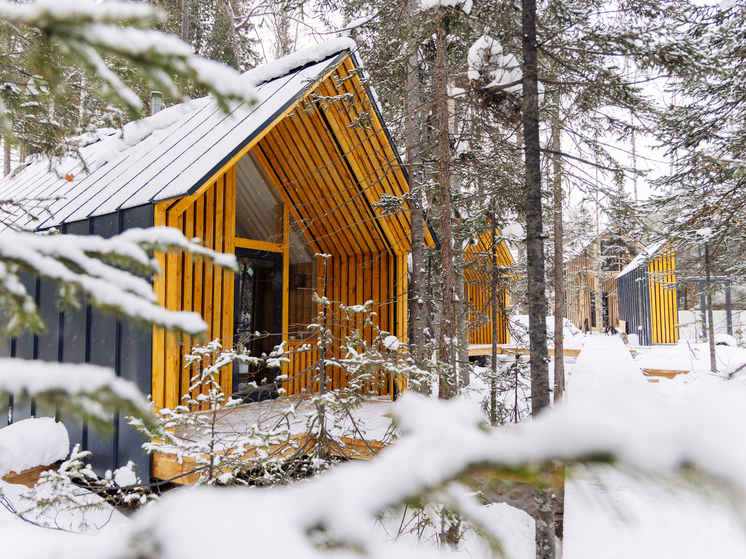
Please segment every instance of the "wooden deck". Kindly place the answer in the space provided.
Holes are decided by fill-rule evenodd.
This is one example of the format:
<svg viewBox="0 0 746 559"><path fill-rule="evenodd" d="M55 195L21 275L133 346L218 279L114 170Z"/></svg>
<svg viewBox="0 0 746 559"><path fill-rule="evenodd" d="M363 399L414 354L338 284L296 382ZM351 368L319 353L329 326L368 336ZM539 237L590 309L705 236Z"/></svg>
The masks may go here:
<svg viewBox="0 0 746 559"><path fill-rule="evenodd" d="M220 449L217 454L231 453L241 435L257 425L267 431L274 429L279 421L290 430L288 436L275 444L259 447L244 447L247 451L242 458L248 461L263 455L271 455L278 458L286 457L305 447L316 445L316 438L307 432L306 417L315 410L307 397L290 396L273 400L246 404L221 410L216 424L215 438ZM342 460L370 460L384 448L389 437L391 400L386 397L368 398L360 408L351 412L357 422L365 425L365 438L347 436L352 430L342 420L331 428L332 435L339 444L330 445L329 453ZM172 453L167 449L154 453L152 477L178 484L193 484L200 478L195 457L183 456L180 462L174 449ZM189 440L202 439L190 431L177 432L177 437ZM290 416L283 415L291 405L295 413ZM196 412L203 415L211 412Z"/></svg>
<svg viewBox="0 0 746 559"><path fill-rule="evenodd" d="M529 349L515 346L510 344L498 344L497 351L497 355L514 355L518 353L525 355L529 355ZM492 355L492 344L473 344L468 347L469 356L488 356ZM577 357L580 353L581 349L564 349L562 354L566 357ZM554 357L554 349L550 347L549 351L549 356Z"/></svg>

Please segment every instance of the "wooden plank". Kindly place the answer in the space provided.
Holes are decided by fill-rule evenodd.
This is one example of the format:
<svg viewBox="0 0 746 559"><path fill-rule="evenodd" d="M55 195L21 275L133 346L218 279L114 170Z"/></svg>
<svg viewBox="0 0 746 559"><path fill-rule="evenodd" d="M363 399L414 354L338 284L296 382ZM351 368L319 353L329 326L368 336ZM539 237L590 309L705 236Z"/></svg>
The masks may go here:
<svg viewBox="0 0 746 559"><path fill-rule="evenodd" d="M48 471L54 471L58 470L62 463L62 461L58 461L49 465L41 465L24 470L19 473L11 471L2 477L2 481L12 484L21 485L31 488L38 482L42 473Z"/></svg>
<svg viewBox="0 0 746 559"><path fill-rule="evenodd" d="M234 237L234 241L235 247L243 248L267 252L280 253L284 252L285 248L283 244L252 240L238 237Z"/></svg>
<svg viewBox="0 0 746 559"><path fill-rule="evenodd" d="M184 253L183 263L182 310L189 311L195 310L193 307L193 274L194 264L192 256ZM194 238L194 221L195 205L193 204L187 208L183 215L183 231L186 238L190 239ZM179 395L182 396L188 394L193 374L191 366L189 369L180 368L180 375L181 379ZM191 336L184 336L183 341L183 349L187 352L191 350L192 340Z"/></svg>
<svg viewBox="0 0 746 559"><path fill-rule="evenodd" d="M236 196L236 167L232 166L226 173L225 178L224 207L224 253L235 254ZM235 346L234 335L234 295L235 273L229 270L223 270L222 332L222 338L226 347L231 347ZM220 381L223 391L227 394L232 393L233 365L231 364L223 368Z"/></svg>
<svg viewBox="0 0 746 559"><path fill-rule="evenodd" d="M320 83L318 88L327 96L335 96L344 93L353 95L355 102L333 102L326 110L327 118L344 153L348 155L347 159L360 183L361 193L369 204L376 203L384 192L394 195L403 196L406 183L396 184L392 180L396 172L391 162L397 163L392 151L390 160L383 154L384 165L382 161L382 148L375 134L366 134L358 127L352 127L353 120L359 119L363 112L358 109L361 93L367 98L365 91L359 87L355 87L352 80L345 80L337 86L338 81L330 78ZM391 246L403 245L396 252L404 251L410 247L409 239L410 227L406 219L406 213L403 212L397 216L377 219ZM366 111L373 118L372 108ZM389 144L388 140L384 137L384 143ZM372 162L375 158L377 167ZM371 214L371 218L377 217Z"/></svg>
<svg viewBox="0 0 746 559"><path fill-rule="evenodd" d="M408 189L402 170L368 97L366 90L362 85L357 74L351 75L354 66L351 60L346 60L339 68L339 76L347 79L333 81L329 79L322 83L321 87L325 86L336 94L340 92L354 95L354 103L336 103L337 115L344 127L345 134L349 139L349 146L358 156L360 163L366 174L366 177L357 177L366 185L365 193L370 203L376 202L384 191L402 197ZM392 245L396 245L403 240L402 246L405 250L410 248L409 237L411 230L407 211L397 215L379 219L381 224ZM353 121L359 121L365 112L370 119L370 128L363 128L359 126L352 127Z"/></svg>
<svg viewBox="0 0 746 559"><path fill-rule="evenodd" d="M223 252L224 248L224 215L225 177L224 175L217 180L216 184L214 204L215 212L215 228L214 247L217 252ZM223 270L217 267L213 267L214 274L213 285L213 310L212 317L213 321L212 328L213 336L222 338L222 305L223 299L222 282Z"/></svg>
<svg viewBox="0 0 746 559"><path fill-rule="evenodd" d="M232 167L245 155L253 149L266 135L270 131L281 121L288 115L296 111L299 105L307 101L313 91L309 89L306 93L287 108L272 121L265 126L261 133L255 137L226 163L211 177L191 195L180 200L173 209L175 215L182 212L198 198L210 189L213 184ZM322 81L329 75L335 71L334 66L326 71L319 77L318 81Z"/></svg>
<svg viewBox="0 0 746 559"><path fill-rule="evenodd" d="M332 185L327 183L326 177L316 177L325 166L322 162L315 160L303 143L295 142L293 136L299 133L295 124L296 119L292 118L278 127L276 131L286 148L283 153L287 162L292 163L292 171L295 175L294 184L301 186L308 193L306 205L303 209L309 212L309 218L316 220L330 220L333 224L330 230L331 237L336 238L347 247L345 252L354 253L362 251L361 240L363 236L359 233L354 220L345 209L343 197L341 203L337 197L337 192L332 193L331 189ZM309 160L314 162L315 170L309 166ZM294 191L298 193L297 186Z"/></svg>
<svg viewBox="0 0 746 559"><path fill-rule="evenodd" d="M213 265L205 261L203 275L203 317L208 326L207 337L207 341L212 341L218 334L212 330L213 320ZM215 249L214 236L214 224L215 188L211 188L206 192L205 207L205 247Z"/></svg>
<svg viewBox="0 0 746 559"><path fill-rule="evenodd" d="M295 212L293 216L297 223L302 223L307 225L315 242L319 243L325 253L353 252L346 235L336 236L333 229L340 229L344 226L338 222L336 215L331 213L331 207L328 202L322 200L320 214L309 194L311 189L308 181L292 153L285 158L279 159L279 155L284 155L281 146L285 141L282 135L276 130L267 135L261 146L268 165L275 173L282 173L286 177L276 185L277 190Z"/></svg>
<svg viewBox="0 0 746 559"><path fill-rule="evenodd" d="M339 252L334 248L322 223L312 220L307 220L305 215L300 213L295 199L290 196L289 191L292 179L288 174L287 168L275 159L271 151L271 147L268 136L253 152L278 194L281 198L285 207L289 208L292 217L299 226L305 238L317 253L337 254ZM265 155L265 150L274 158L272 163Z"/></svg>
<svg viewBox="0 0 746 559"><path fill-rule="evenodd" d="M291 218L289 208L285 205L283 211L283 276L282 299L282 341L287 342L289 339L289 331L290 271L290 252L289 248L290 236L290 220Z"/></svg>
<svg viewBox="0 0 746 559"><path fill-rule="evenodd" d="M356 189L354 183L324 125L315 112L289 119L283 123L287 128L287 135L282 136L298 153L301 161L307 163L312 160L315 169L309 168L308 175L315 179L310 181L312 189L316 188L316 199L321 200L328 200L339 220L344 222L344 231L337 229L336 234L344 234L348 236L351 245L356 247L356 252L363 252L367 250L381 250L383 245L379 237L377 244L375 239L376 233L364 224L372 216L362 208L362 204L355 200Z"/></svg>
<svg viewBox="0 0 746 559"><path fill-rule="evenodd" d="M180 375L181 349L177 335L172 332L166 332L165 357L164 406L173 409L180 401ZM168 253L166 259L166 309L171 310L180 310L181 304L181 292L183 285L182 255L177 253ZM182 230L183 218L182 213L176 216L171 214L169 209L167 216L167 225Z"/></svg>
<svg viewBox="0 0 746 559"><path fill-rule="evenodd" d="M151 384L152 398L156 407L164 407L165 358L165 329L158 326L153 326L152 361L152 379ZM154 290L159 306L165 306L166 294L166 255L158 250L154 255L162 272L154 278ZM167 204L160 203L154 206L154 226L166 226L166 216Z"/></svg>
<svg viewBox="0 0 746 559"><path fill-rule="evenodd" d="M645 375L655 377L663 377L671 379L678 375L682 374L686 374L690 371L676 370L654 369L645 368L641 369Z"/></svg>

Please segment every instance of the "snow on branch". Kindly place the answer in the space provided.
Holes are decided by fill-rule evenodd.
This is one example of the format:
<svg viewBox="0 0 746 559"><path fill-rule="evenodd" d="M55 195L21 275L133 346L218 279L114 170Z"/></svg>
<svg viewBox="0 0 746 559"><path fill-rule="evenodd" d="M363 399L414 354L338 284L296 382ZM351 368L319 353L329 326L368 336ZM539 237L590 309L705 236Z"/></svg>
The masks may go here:
<svg viewBox="0 0 746 559"><path fill-rule="evenodd" d="M33 398L40 409L49 412L56 411L66 417L74 416L79 419L89 421L92 427L100 431L111 430L111 414L116 411L137 417L150 425L154 424L150 403L141 394L134 383L117 377L114 371L107 368L86 364L68 364L52 363L35 360L14 359L0 359L0 397L13 396L17 402Z"/></svg>
<svg viewBox="0 0 746 559"><path fill-rule="evenodd" d="M8 331L14 333L24 324L36 332L43 331L43 325L32 296L27 291L22 282L21 273L27 273L58 284L63 302L76 305L76 293L82 292L89 296L92 304L106 311L117 312L129 317L193 335L203 333L208 328L198 313L169 311L158 305L149 279L136 276L132 272L150 276L161 272L155 259L151 258L146 251L184 251L209 260L219 267L235 269L235 256L226 254L219 254L186 239L180 231L167 227L158 227L150 229L132 229L109 239L93 236L55 235L40 235L31 233L9 232L0 234L0 299L9 318Z"/></svg>
<svg viewBox="0 0 746 559"><path fill-rule="evenodd" d="M34 2L19 4L0 0L0 20L20 28L35 29L50 40L49 45L63 54L73 54L94 75L102 80L101 93L110 100L124 103L132 117L139 116L142 104L139 98L107 64L104 59L110 55L119 56L146 77L150 86L172 97L179 97L179 89L172 76L177 75L204 87L214 95L221 109L228 113L230 100L254 103L258 100L252 83L240 79L240 73L231 67L196 56L190 46L173 36L150 29L139 29L151 27L166 20L163 12L143 4L112 2L96 2L92 0L38 0Z"/></svg>
<svg viewBox="0 0 746 559"><path fill-rule="evenodd" d="M138 556L143 558L178 559L202 558L215 548L214 533L246 534L246 538L229 538L221 541L221 554L243 556L249 540L252 554L262 557L352 557L385 558L442 557L440 548L412 548L398 542L383 542L372 528L378 513L389 507L435 499L477 523L493 537L499 535L477 517L474 498L455 496L451 484L462 477L489 469L521 475L526 481L543 482L537 473L543 463L621 463L653 475L692 468L729 484L735 491L746 491L746 448L742 426L746 423L745 386L729 383L671 404L665 401L634 374L607 387L574 394L564 405L526 424L498 429L482 429L480 410L468 401L435 402L410 393L397 403L395 414L405 435L370 462L344 463L326 474L291 487L268 489L212 489L174 492L136 517L108 557ZM51 540L22 538L7 531L3 536L5 544L25 549L28 556L41 556ZM75 551L78 559L99 558L103 544L111 534L80 539ZM200 530L184 538L184 525L200 526Z"/></svg>

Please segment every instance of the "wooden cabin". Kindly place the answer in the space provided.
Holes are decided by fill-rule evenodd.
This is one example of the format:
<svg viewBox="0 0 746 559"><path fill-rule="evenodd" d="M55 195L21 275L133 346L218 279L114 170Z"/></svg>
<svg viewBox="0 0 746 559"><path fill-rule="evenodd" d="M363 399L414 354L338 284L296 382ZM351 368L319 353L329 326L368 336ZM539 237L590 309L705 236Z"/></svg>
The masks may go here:
<svg viewBox="0 0 746 559"><path fill-rule="evenodd" d="M464 251L466 266L464 270L465 292L468 304L467 329L469 346L489 345L493 343L492 305L493 301L493 271L496 282L497 312L498 319L496 331L498 344L510 344L508 313L510 302L510 280L514 274L513 269L515 262L504 240L500 239L498 230L497 243L493 243L491 232L480 235L476 244L470 244ZM477 354L477 350L470 352Z"/></svg>
<svg viewBox="0 0 746 559"><path fill-rule="evenodd" d="M66 234L113 236L128 229L163 225L174 227L216 251L236 254L240 271L234 274L181 254L156 255L164 272L153 279L158 301L171 310L199 311L209 327L204 340L219 339L225 348L243 342L256 356L283 342L290 361L281 372L285 377L273 383L277 371L228 370L219 381L227 394L263 374L277 390L268 396L299 394L313 384L311 368L319 351L301 346L317 341L307 328L319 312L311 294L317 292L336 302L331 312L372 301L373 327L365 325L361 317L332 317L330 331L337 340L359 327L370 344L380 330L407 342L407 257L411 247L407 177L375 101L361 77L362 71L348 41L335 40L251 71L244 77L256 84L261 102L252 107L238 106L226 116L211 98L191 100L115 130L98 131L80 139L88 174L78 159L63 160L53 174L47 162L34 163L0 182L2 199L55 199L35 223L19 214L19 225ZM49 331L42 336L22 335L0 350L4 356L107 366L137 385L159 407L175 407L188 390L191 371L184 368L184 354L193 342L157 328L143 328L87 306L59 311L56 287L29 277L27 287L36 297ZM72 441L93 452L92 465L100 472L134 461L146 480L151 470L141 447L143 440L121 417L113 417L114 437L105 438L63 417ZM474 314L485 312L486 292L479 289L480 274L475 267L466 277ZM374 394L393 396L396 380L383 375L365 389ZM401 199L401 211L389 213L376 208L383 195ZM482 317L471 338L488 344L492 330ZM32 407L17 406L9 405L16 421L37 413ZM331 368L329 385L345 385L344 372ZM498 251L501 266L509 266L510 254L502 244ZM483 242L466 256L473 259L490 250ZM507 288L501 283L501 308L508 306ZM426 245L436 244L431 231L426 227ZM507 325L503 316L500 331L507 342Z"/></svg>
<svg viewBox="0 0 746 559"><path fill-rule="evenodd" d="M678 315L674 250L666 242L658 242L644 249L616 278L619 301L619 320L624 321L627 334L638 334L640 345L677 343L679 336L677 327Z"/></svg>
<svg viewBox="0 0 746 559"><path fill-rule="evenodd" d="M314 290L348 307L373 301L375 327L406 341L407 309L407 258L410 234L407 177L372 95L361 79L362 71L348 41L332 41L249 72L262 101L250 109L242 105L226 116L210 98L189 101L123 127L92 135L80 150L91 173L86 174L78 160L64 160L56 175L48 172L48 163L40 162L0 182L3 199L61 197L33 226L38 230L56 228L63 233L110 237L132 227L170 226L220 252L235 253L241 266L238 275L179 254L158 255L164 273L153 280L158 300L169 309L198 311L210 326L205 339L220 339L224 347L242 341L257 355L284 341L291 361L282 372L288 377L281 385L287 395L303 391L311 381L310 367L318 353L313 349L291 353L311 338L306 327L317 318ZM119 375L135 382L160 407L174 407L188 390L191 371L183 369L183 354L192 342L156 328L143 329L91 308L59 312L55 287L30 279L27 287L36 295L50 331L42 336L22 335L3 350L6 355L23 358L99 364L113 368ZM115 468L131 459L147 468L140 446L143 440L120 418L115 418L114 439L101 439L85 427L67 422L72 441L93 452L96 470ZM229 370L220 380L225 392L230 393L253 372ZM402 211L386 215L375 208L383 194L402 199ZM361 318L333 321L331 328L337 339L364 323ZM369 390L382 395L393 393L393 379L383 378ZM16 420L35 414L33 409L14 407ZM341 371L332 371L330 381L337 384L346 382ZM325 278L319 253L329 255ZM362 331L371 343L376 329L368 327ZM426 244L434 245L431 231L426 229Z"/></svg>
<svg viewBox="0 0 746 559"><path fill-rule="evenodd" d="M617 232L613 235L607 232L602 234L583 247L565 262L565 316L579 328L585 332L594 331L602 331L609 327L616 328L619 323L619 309L616 276L645 246L641 243L629 240L625 234Z"/></svg>

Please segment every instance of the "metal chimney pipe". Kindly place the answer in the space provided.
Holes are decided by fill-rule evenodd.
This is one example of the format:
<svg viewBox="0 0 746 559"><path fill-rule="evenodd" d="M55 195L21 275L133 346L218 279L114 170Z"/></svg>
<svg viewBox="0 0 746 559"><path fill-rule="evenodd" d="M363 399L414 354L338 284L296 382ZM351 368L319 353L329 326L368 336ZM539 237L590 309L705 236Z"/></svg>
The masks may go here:
<svg viewBox="0 0 746 559"><path fill-rule="evenodd" d="M162 100L163 94L158 91L151 91L151 98L152 99L151 106L151 116L161 111L162 107Z"/></svg>

